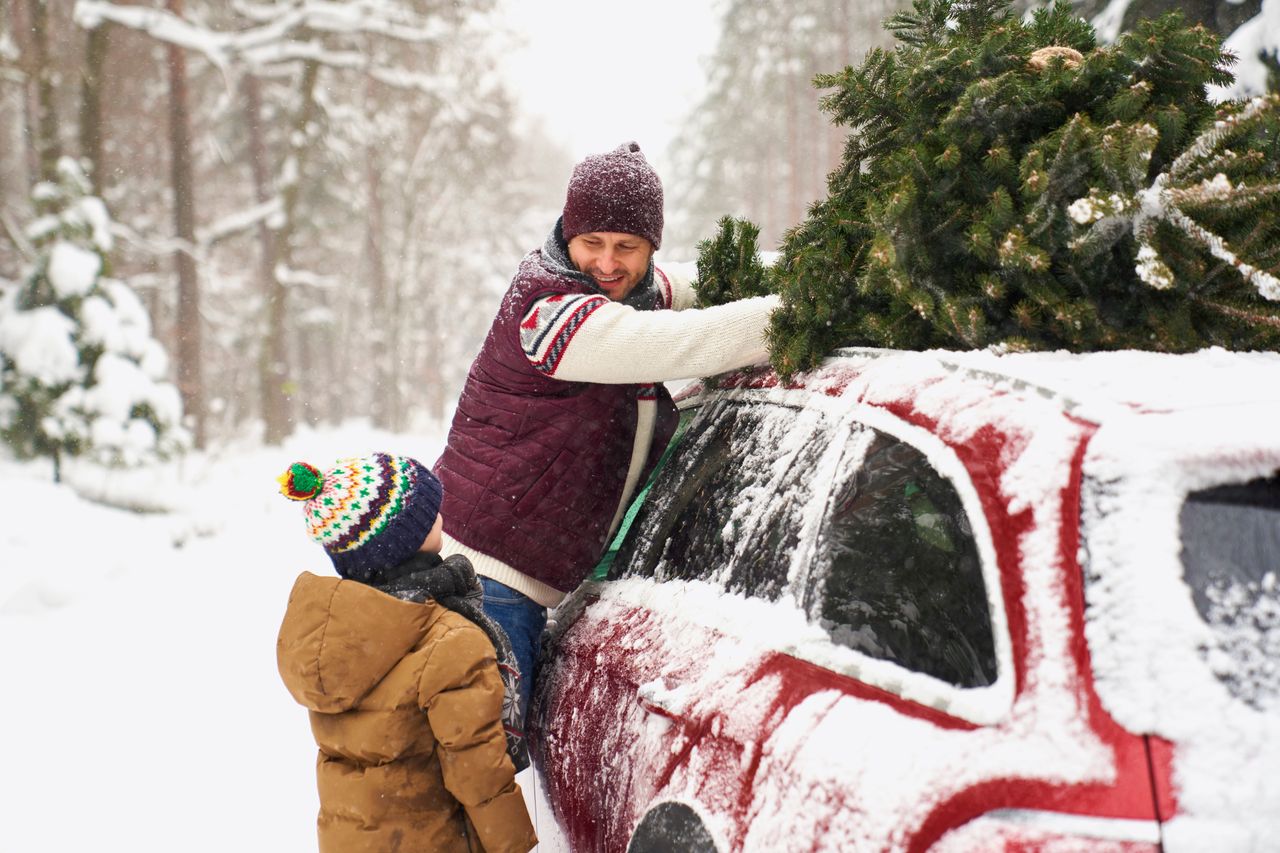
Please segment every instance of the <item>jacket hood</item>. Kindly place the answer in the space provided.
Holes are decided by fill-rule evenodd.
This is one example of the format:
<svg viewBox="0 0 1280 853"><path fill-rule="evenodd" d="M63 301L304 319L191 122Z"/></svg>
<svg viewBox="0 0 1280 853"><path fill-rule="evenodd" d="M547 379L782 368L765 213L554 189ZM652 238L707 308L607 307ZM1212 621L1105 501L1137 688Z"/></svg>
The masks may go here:
<svg viewBox="0 0 1280 853"><path fill-rule="evenodd" d="M337 713L350 710L378 684L424 637L429 626L439 616L439 606L433 602L415 603L399 600L361 582L303 572L295 582L278 637L277 662L282 679L294 699L307 708L322 713Z"/></svg>

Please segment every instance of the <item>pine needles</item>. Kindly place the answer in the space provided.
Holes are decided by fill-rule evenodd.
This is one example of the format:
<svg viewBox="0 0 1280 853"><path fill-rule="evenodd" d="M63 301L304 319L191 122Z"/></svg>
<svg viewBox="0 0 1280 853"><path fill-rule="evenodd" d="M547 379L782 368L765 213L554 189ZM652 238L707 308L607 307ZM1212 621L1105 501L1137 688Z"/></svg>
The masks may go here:
<svg viewBox="0 0 1280 853"><path fill-rule="evenodd" d="M785 374L812 366L837 345L867 345L902 348L1147 349L1181 353L1213 344L1235 349L1276 349L1280 344L1280 101L1275 96L1213 108L1204 86L1231 80L1216 36L1201 27L1187 27L1176 13L1141 25L1111 47L1097 48L1091 28L1064 4L1040 10L1027 23L1012 16L1002 0L920 0L887 24L900 41L895 51L872 50L861 67L818 78L817 85L833 89L822 102L834 121L851 129L843 163L829 178L829 195L783 238L779 263L767 269L760 264L751 223L722 219L720 236L700 244L700 294L705 305L772 289L784 298L770 332L775 366Z"/></svg>

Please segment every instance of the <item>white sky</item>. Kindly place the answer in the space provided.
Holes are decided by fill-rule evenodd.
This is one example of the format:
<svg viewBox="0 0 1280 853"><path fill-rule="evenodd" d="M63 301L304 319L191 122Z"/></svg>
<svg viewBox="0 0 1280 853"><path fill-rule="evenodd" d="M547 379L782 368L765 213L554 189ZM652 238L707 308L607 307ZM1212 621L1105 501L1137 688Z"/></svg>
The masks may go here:
<svg viewBox="0 0 1280 853"><path fill-rule="evenodd" d="M719 17L714 0L506 0L506 18L512 30L524 37L508 54L508 73L528 112L543 117L549 134L565 144L575 159L612 149L623 142L634 139L652 162L661 159L680 122L701 97L705 88L705 58L714 50Z"/></svg>

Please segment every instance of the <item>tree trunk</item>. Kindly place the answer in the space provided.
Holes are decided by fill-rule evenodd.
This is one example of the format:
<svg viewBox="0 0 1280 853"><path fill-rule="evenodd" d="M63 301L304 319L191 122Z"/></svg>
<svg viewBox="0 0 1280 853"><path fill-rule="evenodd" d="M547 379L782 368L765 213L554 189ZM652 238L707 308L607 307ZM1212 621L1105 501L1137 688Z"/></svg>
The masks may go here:
<svg viewBox="0 0 1280 853"><path fill-rule="evenodd" d="M31 184L35 183L39 168L39 157L36 148L38 106L36 102L34 49L30 43L31 26L29 20L29 10L25 2L11 2L4 7L9 17L10 29L18 54L17 68L21 76L20 96L23 122L21 131L24 153L22 162L25 172L21 184L24 193L28 192Z"/></svg>
<svg viewBox="0 0 1280 853"><path fill-rule="evenodd" d="M804 200L801 186L803 157L801 153L800 130L801 90L806 86L806 79L801 79L800 72L796 69L805 63L805 57L793 54L788 57L789 72L786 80L787 178L786 224L783 229L801 221L804 211Z"/></svg>
<svg viewBox="0 0 1280 853"><path fill-rule="evenodd" d="M61 153L57 115L54 97L53 69L49 55L49 18L46 0L27 0L27 5L32 44L32 79L35 83L36 127L35 148L37 157L39 179L43 181L55 181L57 176L56 166Z"/></svg>
<svg viewBox="0 0 1280 853"><path fill-rule="evenodd" d="M415 395L424 401L427 414L433 424L444 424L447 403L445 389L446 376L444 371L446 352L444 337L447 333L442 322L442 312L439 305L439 295L433 287L432 303L428 305L422 325L427 333L427 337L425 369L421 371L422 381L421 393Z"/></svg>
<svg viewBox="0 0 1280 853"><path fill-rule="evenodd" d="M370 321L372 326L380 331L370 337L372 369L374 382L371 415L374 425L386 429L394 429L394 400L397 390L389 355L391 337L396 318L389 308L386 268L382 254L383 216L383 203L381 189L382 173L373 146L366 147L366 181L368 210L365 219L365 234L364 249L370 292Z"/></svg>
<svg viewBox="0 0 1280 853"><path fill-rule="evenodd" d="M195 211L193 173L191 155L187 73L183 48L169 44L167 51L169 78L169 121L175 230L177 238L189 246L174 253L178 276L177 339L177 379L186 414L194 423L194 439L197 449L205 446L205 419L201 365L201 329L197 267L190 250L195 244ZM166 9L178 17L182 16L182 0L166 0Z"/></svg>
<svg viewBox="0 0 1280 853"><path fill-rule="evenodd" d="M408 311L404 296L405 281L399 276L389 281L391 313L388 329L386 396L390 430L401 432L407 427L407 413L405 380L405 318Z"/></svg>
<svg viewBox="0 0 1280 853"><path fill-rule="evenodd" d="M307 129L314 119L317 108L315 93L319 72L319 63L309 60L304 66L299 89L300 106L288 134L289 145L286 157L293 164L281 171L290 176L280 189L282 212L282 222L275 239L277 265L291 270L293 236L297 226L297 210L305 168L305 161L310 145ZM276 286L267 301L268 322L263 349L269 364L264 376L271 384L266 387L266 393L276 397L270 405L278 407L283 419L277 425L277 432L270 432L264 437L268 443L277 444L291 432L293 423L291 415L292 397L297 385L291 376L287 344L288 287Z"/></svg>
<svg viewBox="0 0 1280 853"><path fill-rule="evenodd" d="M86 53L82 83L80 119L80 155L91 163L89 173L93 194L101 198L103 194L105 165L103 153L102 85L104 68L109 50L110 24L103 22L87 32Z"/></svg>
<svg viewBox="0 0 1280 853"><path fill-rule="evenodd" d="M288 359L283 327L286 294L276 272L279 249L277 235L264 220L258 227L260 249L259 268L259 283L269 317L268 329L264 337L259 360L259 384L264 425L264 442L278 446L290 432L290 399L286 393ZM249 155L256 202L263 203L272 198L266 146L262 130L261 94L258 78L248 74L243 81L249 138Z"/></svg>
<svg viewBox="0 0 1280 853"><path fill-rule="evenodd" d="M773 246L777 244L783 231L787 227L780 212L782 202L780 189L781 185L778 169L781 160L775 138L776 134L771 133L765 138L763 155L765 166L765 179L763 183L764 204L762 236L766 236L766 245Z"/></svg>
<svg viewBox="0 0 1280 853"><path fill-rule="evenodd" d="M348 367L340 362L338 341L351 340L348 335L343 334L343 328L335 317L333 322L325 326L320 334L321 348L320 362L326 376L330 378L325 384L325 392L322 398L324 419L331 425L338 426L347 415L347 401L354 397L350 392L352 379Z"/></svg>

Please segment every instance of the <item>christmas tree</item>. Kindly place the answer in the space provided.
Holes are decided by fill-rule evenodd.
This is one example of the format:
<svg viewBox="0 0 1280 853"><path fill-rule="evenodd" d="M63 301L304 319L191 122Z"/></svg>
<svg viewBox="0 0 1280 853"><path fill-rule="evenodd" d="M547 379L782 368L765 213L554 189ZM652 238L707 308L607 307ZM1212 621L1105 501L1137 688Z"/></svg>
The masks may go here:
<svg viewBox="0 0 1280 853"><path fill-rule="evenodd" d="M1216 107L1205 96L1205 85L1229 82L1229 62L1213 33L1185 25L1177 13L1141 24L1110 47L1098 48L1091 27L1062 3L1021 21L1002 0L917 0L913 10L887 22L900 42L894 51L873 50L861 67L818 78L817 85L834 90L822 102L835 121L851 128L842 165L829 177L829 195L784 237L778 263L765 269L749 240L751 224L723 219L719 237L699 244L699 294L705 305L764 289L784 297L770 331L775 366L784 373L809 367L838 345L866 345L897 348L1113 349L1137 348L1181 353L1214 344L1235 349L1276 349L1280 341L1280 104L1275 95Z"/></svg>
<svg viewBox="0 0 1280 853"><path fill-rule="evenodd" d="M0 299L0 437L20 458L51 457L58 477L63 457L87 455L104 464L131 465L169 456L190 444L181 423L181 402L176 388L166 380L167 355L151 335L148 314L132 290L124 283L106 276L106 258L111 246L110 219L101 200L89 194L89 181L74 160L65 157L58 165L59 182L38 184L33 199L40 214L26 232L34 250L34 261L23 281Z"/></svg>

